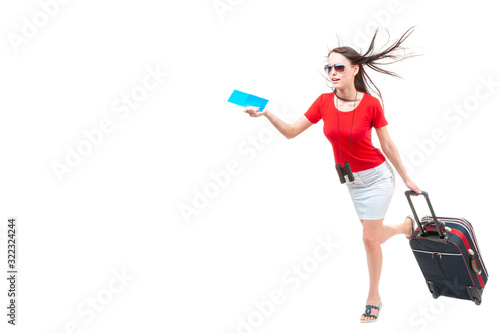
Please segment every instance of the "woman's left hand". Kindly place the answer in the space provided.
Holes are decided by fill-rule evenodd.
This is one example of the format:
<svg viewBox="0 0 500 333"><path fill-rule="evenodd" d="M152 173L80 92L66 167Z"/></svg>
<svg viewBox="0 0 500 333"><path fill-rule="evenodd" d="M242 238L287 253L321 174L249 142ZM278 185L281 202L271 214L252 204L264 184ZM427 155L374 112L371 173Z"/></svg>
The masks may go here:
<svg viewBox="0 0 500 333"><path fill-rule="evenodd" d="M422 192L414 182L409 179L408 178L405 182L404 180L405 185L411 190L419 194L423 193ZM416 196L414 195L412 194L412 196Z"/></svg>

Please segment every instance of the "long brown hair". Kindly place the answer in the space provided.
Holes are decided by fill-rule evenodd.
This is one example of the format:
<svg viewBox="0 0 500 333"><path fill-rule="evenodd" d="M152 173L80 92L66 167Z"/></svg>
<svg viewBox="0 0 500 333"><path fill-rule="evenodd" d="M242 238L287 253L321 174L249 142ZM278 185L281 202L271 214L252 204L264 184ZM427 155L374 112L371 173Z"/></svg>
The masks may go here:
<svg viewBox="0 0 500 333"><path fill-rule="evenodd" d="M376 93L382 101L382 95L379 89L373 82L366 72L364 67L365 65L374 70L381 73L390 75L394 77L401 78L401 76L396 73L384 69L378 66L390 64L400 61L410 57L419 56L414 54L406 54L406 48L400 45L411 35L415 27L412 27L405 32L399 39L387 48L375 53L375 40L378 32L378 28L376 29L368 49L365 53L361 54L352 48L347 46L339 46L329 51L327 59L332 52L338 53L343 55L350 61L352 65L359 65L359 70L354 81L355 89L364 93L370 94L369 90ZM391 60L382 62L381 60ZM403 55L399 54L402 50Z"/></svg>

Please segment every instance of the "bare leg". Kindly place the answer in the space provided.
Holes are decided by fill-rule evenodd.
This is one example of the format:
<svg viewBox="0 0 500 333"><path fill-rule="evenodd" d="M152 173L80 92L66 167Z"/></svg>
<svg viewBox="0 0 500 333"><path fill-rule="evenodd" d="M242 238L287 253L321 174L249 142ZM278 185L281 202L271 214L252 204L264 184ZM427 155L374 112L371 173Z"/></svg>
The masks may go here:
<svg viewBox="0 0 500 333"><path fill-rule="evenodd" d="M396 235L401 234L405 234L406 236L410 236L413 230L412 229L412 220L408 218L406 218L403 223L396 225L384 225L384 232L382 236L381 237L381 244L385 243L387 240Z"/></svg>
<svg viewBox="0 0 500 333"><path fill-rule="evenodd" d="M368 304L376 306L380 306L380 297L378 288L381 274L383 259L381 245L381 241L386 238L385 231L383 224L383 219L377 220L366 220L362 221L363 227L363 240L365 248L369 274L369 281L370 279L368 296L366 302ZM361 315L361 320L373 320L374 318ZM372 309L371 315L378 316L378 310Z"/></svg>
<svg viewBox="0 0 500 333"><path fill-rule="evenodd" d="M411 220L407 218L404 222L398 225L383 225L383 219L373 220L361 220L363 227L363 242L365 247L370 281L368 295L366 303L377 307L380 305L379 284L382 269L383 257L381 245L390 238L398 234L404 234L409 235L411 230ZM373 320L374 318L361 315L361 320ZM377 316L378 316L378 310L372 309L371 314Z"/></svg>

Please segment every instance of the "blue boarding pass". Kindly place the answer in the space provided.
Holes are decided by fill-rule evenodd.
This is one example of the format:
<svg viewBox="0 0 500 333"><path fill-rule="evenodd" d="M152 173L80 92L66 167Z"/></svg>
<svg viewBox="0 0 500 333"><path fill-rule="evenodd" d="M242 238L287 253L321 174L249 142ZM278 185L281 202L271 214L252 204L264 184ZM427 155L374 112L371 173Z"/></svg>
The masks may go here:
<svg viewBox="0 0 500 333"><path fill-rule="evenodd" d="M242 92L238 90L234 90L230 97L227 101L234 104L245 107L249 106L260 107L259 112L263 111L268 102L268 100L260 97Z"/></svg>

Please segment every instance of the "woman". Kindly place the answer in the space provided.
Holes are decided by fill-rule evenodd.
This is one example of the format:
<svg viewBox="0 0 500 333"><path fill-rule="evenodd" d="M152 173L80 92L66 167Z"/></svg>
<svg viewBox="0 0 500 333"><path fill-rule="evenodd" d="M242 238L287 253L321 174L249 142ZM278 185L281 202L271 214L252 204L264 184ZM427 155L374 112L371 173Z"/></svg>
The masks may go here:
<svg viewBox="0 0 500 333"><path fill-rule="evenodd" d="M370 284L365 310L360 319L362 323L373 322L377 320L382 303L378 288L382 266L382 254L381 245L394 235L403 234L410 237L413 227L412 215L408 215L402 224L384 226L383 221L394 192L395 182L394 171L386 160L386 156L395 168L408 188L420 194L421 192L417 185L411 181L403 165L398 151L387 130L387 122L380 101L369 94L367 83L371 84L381 98L380 92L365 72L366 66L376 71L398 77L395 73L380 68L380 60L391 59L390 63L402 60L409 56L399 56L395 53L405 49L400 44L413 32L412 28L405 32L401 38L388 48L377 53L374 50L375 33L367 52L361 54L349 47L337 47L330 51L327 57L328 63L325 67L329 80L333 85L333 92L320 95L303 116L293 124L282 121L266 109L261 112L256 107L246 107L244 111L252 117L265 116L288 139L295 137L320 120L324 120L324 133L332 145L336 164L343 168L348 161L355 181L345 181L363 228L363 240L367 258ZM375 127L383 153L371 144L371 127Z"/></svg>

